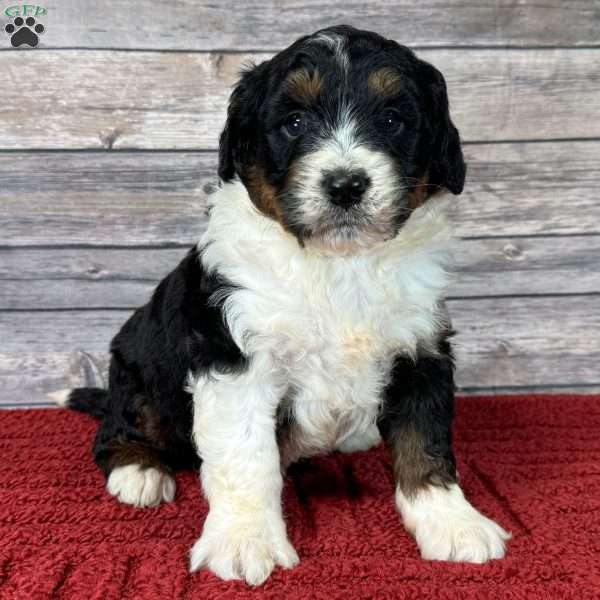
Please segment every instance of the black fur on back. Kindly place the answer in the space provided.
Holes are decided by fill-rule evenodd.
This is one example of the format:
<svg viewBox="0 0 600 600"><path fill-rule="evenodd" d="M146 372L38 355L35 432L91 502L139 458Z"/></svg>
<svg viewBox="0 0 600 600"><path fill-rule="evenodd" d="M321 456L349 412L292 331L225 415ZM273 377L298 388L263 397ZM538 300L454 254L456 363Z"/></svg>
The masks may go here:
<svg viewBox="0 0 600 600"><path fill-rule="evenodd" d="M95 459L106 475L116 466L134 461L144 465L173 469L197 466L198 461L191 439L192 413L191 396L185 389L188 372L200 374L209 368L228 370L245 368L245 359L233 341L222 317L221 306L232 286L219 275L205 272L201 263L201 251L195 247L158 286L149 302L135 311L112 341L108 391L90 388L73 389L68 404L71 408L102 418L94 446ZM216 303L208 301L218 291Z"/></svg>

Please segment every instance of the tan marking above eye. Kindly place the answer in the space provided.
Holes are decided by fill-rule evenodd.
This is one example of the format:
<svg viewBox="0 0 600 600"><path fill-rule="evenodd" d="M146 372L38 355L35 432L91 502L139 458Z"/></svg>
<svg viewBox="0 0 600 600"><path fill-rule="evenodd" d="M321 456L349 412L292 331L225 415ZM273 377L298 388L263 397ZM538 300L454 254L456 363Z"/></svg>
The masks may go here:
<svg viewBox="0 0 600 600"><path fill-rule="evenodd" d="M398 72L396 72L392 67L385 67L375 71L369 75L368 82L369 87L376 93L383 96L392 96L400 91L401 83L401 78Z"/></svg>
<svg viewBox="0 0 600 600"><path fill-rule="evenodd" d="M320 95L323 83L322 78L317 70L311 73L306 69L302 68L292 72L287 77L286 82L288 91L294 99L304 106L308 106L314 103Z"/></svg>

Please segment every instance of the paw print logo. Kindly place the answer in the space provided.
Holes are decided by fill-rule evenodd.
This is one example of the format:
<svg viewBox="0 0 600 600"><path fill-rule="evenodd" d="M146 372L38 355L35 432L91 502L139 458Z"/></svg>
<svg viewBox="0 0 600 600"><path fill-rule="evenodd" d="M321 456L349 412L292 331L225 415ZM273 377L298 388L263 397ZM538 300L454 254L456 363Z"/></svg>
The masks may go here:
<svg viewBox="0 0 600 600"><path fill-rule="evenodd" d="M46 28L40 23L36 23L36 20L32 16L25 19L21 17L16 17L13 21L5 26L5 33L11 36L10 40L13 47L18 47L24 45L28 45L31 47L37 47L39 40L39 35L43 34Z"/></svg>

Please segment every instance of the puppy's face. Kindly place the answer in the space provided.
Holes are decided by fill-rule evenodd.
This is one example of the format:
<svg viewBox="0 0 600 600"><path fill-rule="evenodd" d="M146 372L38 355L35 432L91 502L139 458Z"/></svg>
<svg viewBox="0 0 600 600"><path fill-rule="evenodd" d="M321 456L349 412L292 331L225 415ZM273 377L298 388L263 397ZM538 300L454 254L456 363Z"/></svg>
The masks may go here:
<svg viewBox="0 0 600 600"><path fill-rule="evenodd" d="M314 246L330 251L351 252L394 237L413 210L442 187L457 195L463 189L465 170L458 133L449 116L445 82L438 70L419 59L408 49L375 34L340 25L301 39L272 59L244 73L232 95L225 129L221 137L219 174L225 182L237 175L243 181L256 207L266 215L276 220L305 246Z"/></svg>

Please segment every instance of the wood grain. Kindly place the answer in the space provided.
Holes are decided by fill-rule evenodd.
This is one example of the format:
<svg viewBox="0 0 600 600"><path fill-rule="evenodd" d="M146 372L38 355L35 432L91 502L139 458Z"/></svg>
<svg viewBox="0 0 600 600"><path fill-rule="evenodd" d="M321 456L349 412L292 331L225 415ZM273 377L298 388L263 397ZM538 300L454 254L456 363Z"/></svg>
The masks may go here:
<svg viewBox="0 0 600 600"><path fill-rule="evenodd" d="M119 249L89 248L0 249L0 309L134 308L148 301L157 282L176 266L186 252L185 248L168 249L146 248ZM510 295L530 295L567 292L571 294L600 292L600 235L588 236L477 239L461 241L455 254L456 279L449 292L450 297L468 297Z"/></svg>
<svg viewBox="0 0 600 600"><path fill-rule="evenodd" d="M461 386L469 389L514 386L575 386L581 383L599 385L598 364L600 357L600 312L598 308L598 296L571 296L566 297L516 298L498 298L449 301L449 307L455 326L459 332L455 344L458 366L458 381ZM0 312L0 338L4 340L3 353L0 357L0 379L9 385L0 395L0 400L11 401L11 394L22 396L31 389L34 381L42 394L66 386L84 384L82 369L74 352L83 351L90 355L85 358L88 369L103 369L106 362L106 351L109 341L130 313L126 311L98 311L28 312Z"/></svg>
<svg viewBox="0 0 600 600"><path fill-rule="evenodd" d="M268 54L227 54L97 51L37 51L29 61L16 61L12 52L0 53L0 68L4 75L2 118L0 122L0 148L83 149L113 148L158 149L202 149L215 148L224 117L229 91L242 65L253 59L258 61L268 58ZM419 55L441 69L447 80L453 116L465 141L585 138L600 137L600 104L597 100L600 89L600 49L531 49L525 50L442 49L420 51Z"/></svg>
<svg viewBox="0 0 600 600"><path fill-rule="evenodd" d="M82 352L74 350L69 352L23 352L12 354L0 353L0 405L17 406L51 402L47 392L90 385L103 387L106 383L106 376L108 365L108 355L91 356Z"/></svg>
<svg viewBox="0 0 600 600"><path fill-rule="evenodd" d="M79 244L133 246L139 245L192 244L198 240L206 225L206 192L215 183L216 153L68 153L16 153L0 154L0 246L53 245ZM600 141L473 145L466 147L468 166L467 185L462 195L456 198L453 219L456 225L456 235L469 237L561 234L600 233Z"/></svg>
<svg viewBox="0 0 600 600"><path fill-rule="evenodd" d="M112 0L110 4L92 1L52 0L46 20L47 31L42 40L42 47L136 48L209 50L217 48L262 49L277 49L288 45L298 36L308 34L330 24L344 23L372 30L411 45L564 45L597 44L600 34L597 3L589 0L545 0L541 1L483 0L473 4L460 0L424 0L420 2L381 1L357 2L306 0L302 2L253 0L242 2L227 0L218 3L192 0L172 0L167 4L158 4L153 0Z"/></svg>
<svg viewBox="0 0 600 600"><path fill-rule="evenodd" d="M600 236L571 236L565 237L506 238L462 240L455 257L457 265L456 281L450 291L450 295L463 297L515 295L600 293Z"/></svg>
<svg viewBox="0 0 600 600"><path fill-rule="evenodd" d="M200 237L206 222L206 191L216 177L216 155L168 153L48 153L22 154L0 154L0 179L4 184L0 189L0 245L52 244L105 244L122 245L180 243L190 243Z"/></svg>
<svg viewBox="0 0 600 600"><path fill-rule="evenodd" d="M243 63L264 60L299 36L340 21L376 31L419 49L418 54L441 69L447 79L453 117L461 132L469 165L467 188L452 206L455 234L464 237L456 254L457 276L449 304L457 329L458 382L466 391L562 391L566 388L592 391L600 389L600 201L600 108L600 5L594 0L511 0L391 2L252 0L245 2L114 0L110 2L54 0L45 19L46 32L38 49L25 57L7 46L0 51L3 78L0 129L0 406L48 402L47 392L79 385L101 385L105 378L108 342L132 309L148 299L157 281L173 268L206 227L206 195L215 183L216 147L230 89Z"/></svg>

